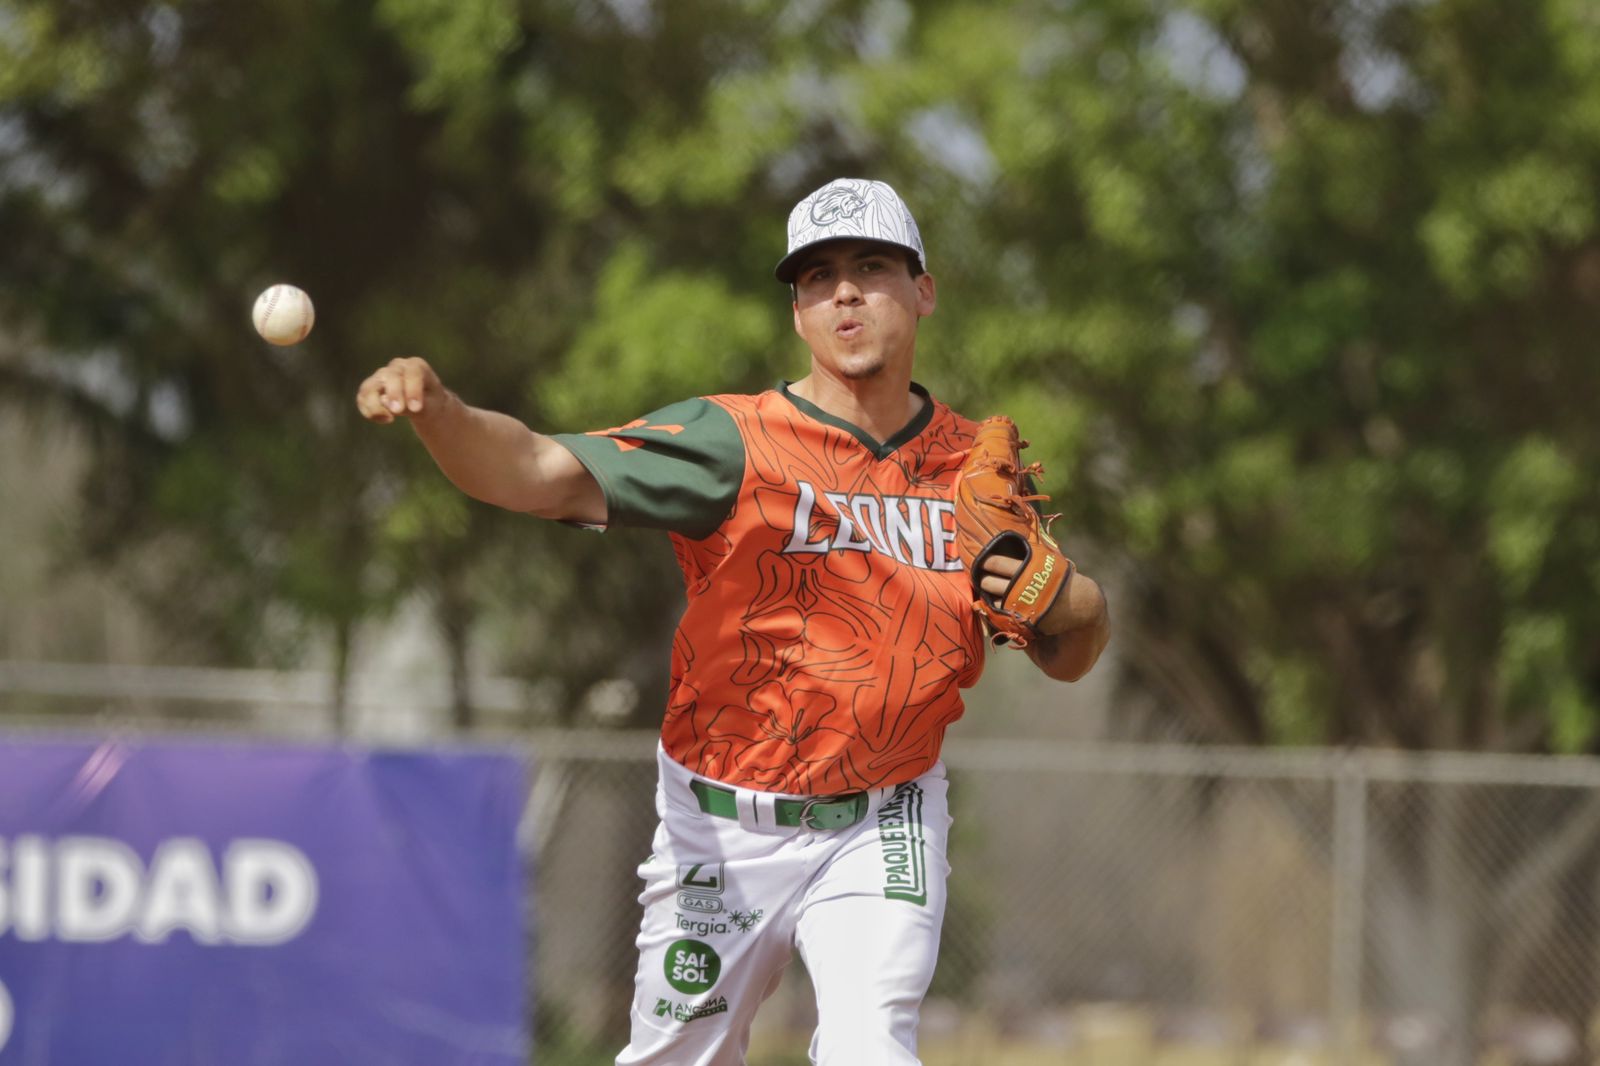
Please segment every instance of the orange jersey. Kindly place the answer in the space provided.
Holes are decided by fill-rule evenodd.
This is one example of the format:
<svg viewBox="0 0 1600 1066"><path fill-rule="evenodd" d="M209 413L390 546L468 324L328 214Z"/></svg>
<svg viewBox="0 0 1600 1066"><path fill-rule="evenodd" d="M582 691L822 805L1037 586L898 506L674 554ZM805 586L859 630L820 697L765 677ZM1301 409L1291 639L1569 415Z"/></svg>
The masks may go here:
<svg viewBox="0 0 1600 1066"><path fill-rule="evenodd" d="M820 795L897 784L921 775L937 760L946 728L964 712L959 689L977 681L986 649L965 569L955 555L953 485L976 425L929 397L922 414L892 441L882 445L782 389L759 394L703 397L693 424L724 425L714 409L732 419L722 454L742 446L743 467L715 477L700 462L695 474L725 487L704 490L723 503L721 521L678 519L671 539L686 581L687 606L673 642L669 703L662 728L663 747L672 758L705 777L754 789ZM587 438L562 438L596 474L610 502L623 496L630 454L692 449L695 430L679 404L643 421Z"/></svg>

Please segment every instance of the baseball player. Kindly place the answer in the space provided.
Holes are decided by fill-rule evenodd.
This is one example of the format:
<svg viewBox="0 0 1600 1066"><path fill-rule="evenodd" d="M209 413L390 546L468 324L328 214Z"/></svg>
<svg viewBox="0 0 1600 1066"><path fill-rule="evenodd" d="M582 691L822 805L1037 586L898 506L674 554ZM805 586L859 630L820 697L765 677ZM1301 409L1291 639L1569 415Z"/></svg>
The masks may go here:
<svg viewBox="0 0 1600 1066"><path fill-rule="evenodd" d="M955 483L978 429L911 380L918 321L935 310L936 292L916 223L896 192L883 182L840 178L807 195L793 210L777 278L791 287L794 328L811 351L809 374L760 394L705 396L671 404L616 429L544 437L513 418L462 403L421 359L396 359L361 384L356 405L374 423L407 418L444 473L468 495L514 510L591 527L646 526L668 531L686 582L687 606L672 645L670 695L658 750L657 829L650 858L641 865L643 913L629 1043L618 1066L732 1066L743 1062L753 1016L797 948L814 983L819 1017L810 1059L826 1066L898 1066L915 1063L918 1009L932 977L945 905L949 819L940 743L981 670L988 640L973 601L1007 598L1027 560L997 551L970 574L956 552ZM1105 601L1097 583L1065 563L1060 590L1029 630L1025 651L1048 676L1074 681L1092 667L1109 637Z"/></svg>

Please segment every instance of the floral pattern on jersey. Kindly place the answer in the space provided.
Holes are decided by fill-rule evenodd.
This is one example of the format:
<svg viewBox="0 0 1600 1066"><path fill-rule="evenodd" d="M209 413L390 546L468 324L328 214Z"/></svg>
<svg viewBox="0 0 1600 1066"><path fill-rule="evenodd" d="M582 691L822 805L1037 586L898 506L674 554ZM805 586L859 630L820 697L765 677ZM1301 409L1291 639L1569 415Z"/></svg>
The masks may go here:
<svg viewBox="0 0 1600 1066"><path fill-rule="evenodd" d="M881 461L850 433L807 416L783 395L773 393L709 398L730 412L746 445L746 475L740 496L721 528L701 541L673 537L690 602L674 642L671 698L663 729L663 745L676 760L707 777L765 790L822 795L899 783L921 774L936 761L945 730L964 710L959 689L975 682L985 648L971 605L967 574L953 559L954 544L935 543L949 527L951 490L974 425L938 403L925 430Z"/></svg>

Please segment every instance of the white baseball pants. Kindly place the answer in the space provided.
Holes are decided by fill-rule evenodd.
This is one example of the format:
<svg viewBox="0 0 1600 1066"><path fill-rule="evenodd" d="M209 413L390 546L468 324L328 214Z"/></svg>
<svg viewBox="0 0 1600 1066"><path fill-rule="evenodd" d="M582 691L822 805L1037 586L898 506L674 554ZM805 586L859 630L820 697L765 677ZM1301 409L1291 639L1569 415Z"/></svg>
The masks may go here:
<svg viewBox="0 0 1600 1066"><path fill-rule="evenodd" d="M797 946L814 985L819 1016L809 1055L817 1066L916 1066L917 1013L933 975L946 899L948 816L947 785L942 763L910 783L869 793L865 815L855 824L835 831L775 825L776 805L789 797L718 785L720 793L732 792L737 818L705 813L692 785L696 776L658 750L657 827L651 857L638 870L645 883L629 1047L616 1059L617 1066L743 1066L753 1017L760 1003L772 993Z"/></svg>

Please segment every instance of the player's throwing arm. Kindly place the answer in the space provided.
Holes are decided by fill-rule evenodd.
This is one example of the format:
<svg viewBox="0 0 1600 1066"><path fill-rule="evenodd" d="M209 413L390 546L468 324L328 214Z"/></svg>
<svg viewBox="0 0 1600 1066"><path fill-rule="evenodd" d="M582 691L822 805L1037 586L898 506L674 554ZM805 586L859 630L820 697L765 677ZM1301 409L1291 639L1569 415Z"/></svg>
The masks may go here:
<svg viewBox="0 0 1600 1066"><path fill-rule="evenodd" d="M356 392L356 408L365 419L381 425L407 419L443 473L464 493L490 504L547 518L601 525L606 521L606 504L596 480L569 450L509 415L467 405L446 388L433 368L421 357L396 358L366 378Z"/></svg>

